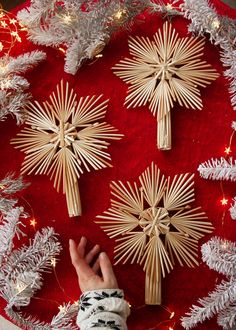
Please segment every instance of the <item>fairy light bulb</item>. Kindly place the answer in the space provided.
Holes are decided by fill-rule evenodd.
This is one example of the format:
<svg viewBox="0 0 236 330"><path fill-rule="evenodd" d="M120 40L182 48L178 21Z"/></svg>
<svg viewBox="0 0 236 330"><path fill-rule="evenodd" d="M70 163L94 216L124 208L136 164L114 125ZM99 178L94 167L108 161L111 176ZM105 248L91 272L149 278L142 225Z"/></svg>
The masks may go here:
<svg viewBox="0 0 236 330"><path fill-rule="evenodd" d="M13 46L17 43L22 41L21 37L19 35L19 31L21 31L20 25L16 18L11 16L13 15L12 14L4 10L3 9L1 5L0 6L0 31L2 38L1 37L0 48L0 56L2 56L5 54L9 54Z"/></svg>
<svg viewBox="0 0 236 330"><path fill-rule="evenodd" d="M220 200L222 206L226 206L228 203L228 199L224 197Z"/></svg>
<svg viewBox="0 0 236 330"><path fill-rule="evenodd" d="M232 151L230 146L226 147L225 148L224 153L227 155L229 155Z"/></svg>
<svg viewBox="0 0 236 330"><path fill-rule="evenodd" d="M31 225L34 229L37 223L35 219L36 218L32 218L30 221L30 227Z"/></svg>
<svg viewBox="0 0 236 330"><path fill-rule="evenodd" d="M64 48L60 47L57 49L64 54L66 53L66 50Z"/></svg>
<svg viewBox="0 0 236 330"><path fill-rule="evenodd" d="M170 318L171 319L175 316L175 312L171 312L169 319Z"/></svg>
<svg viewBox="0 0 236 330"><path fill-rule="evenodd" d="M72 16L68 13L63 15L62 14L62 19L65 24L70 24L72 21Z"/></svg>
<svg viewBox="0 0 236 330"><path fill-rule="evenodd" d="M51 265L54 269L56 266L56 258L51 258Z"/></svg>
<svg viewBox="0 0 236 330"><path fill-rule="evenodd" d="M58 308L60 312L61 313L65 313L66 311L66 307L61 305L58 307Z"/></svg>
<svg viewBox="0 0 236 330"><path fill-rule="evenodd" d="M211 25L213 29L218 29L220 26L220 21L216 18L212 21Z"/></svg>
<svg viewBox="0 0 236 330"><path fill-rule="evenodd" d="M173 10L173 7L171 3L167 3L166 6L167 11L169 11Z"/></svg>

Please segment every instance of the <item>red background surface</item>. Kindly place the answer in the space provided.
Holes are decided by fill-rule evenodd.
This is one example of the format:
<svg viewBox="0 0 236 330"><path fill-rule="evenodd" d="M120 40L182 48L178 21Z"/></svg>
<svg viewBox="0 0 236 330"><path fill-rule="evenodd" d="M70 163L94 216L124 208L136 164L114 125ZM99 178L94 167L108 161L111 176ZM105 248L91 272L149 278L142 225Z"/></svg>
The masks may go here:
<svg viewBox="0 0 236 330"><path fill-rule="evenodd" d="M41 101L47 99L61 79L67 80L80 96L104 94L104 98L110 98L106 119L111 124L119 129L125 136L122 140L113 142L109 148L112 159L113 167L84 174L79 182L83 212L82 217L68 218L65 197L54 189L52 183L47 176L27 176L32 185L21 195L31 205L31 209L23 199L19 200L32 215L32 209L37 222L36 230L46 226L53 226L58 234L63 250L56 268L58 277L65 294L60 289L53 274L45 274L43 287L36 297L41 299L32 299L30 306L22 310L48 322L58 311L57 305L72 299L76 300L80 296L76 275L70 262L68 250L68 238L78 240L82 235L86 235L91 245L97 243L113 258L114 240L108 238L94 221L96 216L108 208L110 204L110 195L109 182L113 180L136 181L140 175L153 160L166 176L187 172L195 172L196 206L201 206L215 227L215 231L200 241L199 248L199 258L200 266L193 269L176 264L173 271L163 280L162 287L163 304L175 312L175 317L169 322L158 324L168 319L169 314L160 306L144 306L144 273L139 265L119 265L115 267L120 287L124 289L127 299L132 306L132 313L128 320L128 329L146 330L150 328L165 329L173 325L175 330L182 329L179 319L197 299L207 295L221 279L218 273L211 271L200 259L200 245L215 235L235 241L235 221L231 220L229 212L220 205L219 200L222 196L222 190L219 182L202 180L197 171L198 165L212 157L224 156L224 149L228 144L232 132L231 125L232 120L236 120L236 116L231 106L227 87L228 83L222 75L206 89L202 89L203 111L196 111L180 107L176 104L172 112L172 150L165 152L156 149L156 120L146 107L126 110L123 105L128 86L112 73L111 67L122 58L129 55L127 39L129 35L141 35L152 36L164 22L158 15L141 15L139 22L134 25L130 32L123 32L113 38L103 52L103 57L94 63L86 63L74 77L64 73L64 57L58 50L47 47L38 47L25 40L13 49L13 55L36 49L41 49L47 52L47 59L26 76L30 83L30 91L36 100ZM0 175L2 179L10 170L19 173L24 154L10 145L10 141L20 129L13 118L0 123L1 141L1 160ZM222 65L219 59L219 48L210 44L207 37L204 58L220 73L222 73ZM187 21L181 17L173 18L173 25L181 36L187 36ZM236 12L216 0L215 4L219 13L236 17ZM224 195L231 197L235 196L235 183L223 182ZM197 329L218 329L215 318L197 326ZM27 232L29 237L33 237L34 229L27 224ZM3 309L6 303L0 299L1 314L5 316ZM236 152L234 136L232 147L232 156L235 157Z"/></svg>

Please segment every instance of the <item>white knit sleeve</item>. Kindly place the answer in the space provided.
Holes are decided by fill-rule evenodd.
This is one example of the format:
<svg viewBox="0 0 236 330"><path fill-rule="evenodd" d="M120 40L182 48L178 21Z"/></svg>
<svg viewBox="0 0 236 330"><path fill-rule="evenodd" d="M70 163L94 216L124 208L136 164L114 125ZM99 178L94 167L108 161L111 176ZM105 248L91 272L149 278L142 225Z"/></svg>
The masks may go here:
<svg viewBox="0 0 236 330"><path fill-rule="evenodd" d="M77 318L77 324L81 330L97 329L101 330L104 329L125 330L127 329L126 320L130 312L129 304L124 300L124 295L123 290L117 289L105 289L103 290L88 291L81 295L79 302L79 310Z"/></svg>

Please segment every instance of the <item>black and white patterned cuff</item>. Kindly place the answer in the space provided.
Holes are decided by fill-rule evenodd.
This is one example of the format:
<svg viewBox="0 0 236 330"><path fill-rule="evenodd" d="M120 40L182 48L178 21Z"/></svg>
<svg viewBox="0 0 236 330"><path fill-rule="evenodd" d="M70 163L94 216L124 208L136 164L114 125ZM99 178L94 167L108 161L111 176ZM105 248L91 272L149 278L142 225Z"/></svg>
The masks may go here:
<svg viewBox="0 0 236 330"><path fill-rule="evenodd" d="M127 329L126 320L130 312L129 304L124 300L124 295L123 290L117 289L105 289L103 290L88 291L81 295L79 302L79 312L77 318L77 323L81 330L96 329L103 330L101 329L106 329L123 330Z"/></svg>

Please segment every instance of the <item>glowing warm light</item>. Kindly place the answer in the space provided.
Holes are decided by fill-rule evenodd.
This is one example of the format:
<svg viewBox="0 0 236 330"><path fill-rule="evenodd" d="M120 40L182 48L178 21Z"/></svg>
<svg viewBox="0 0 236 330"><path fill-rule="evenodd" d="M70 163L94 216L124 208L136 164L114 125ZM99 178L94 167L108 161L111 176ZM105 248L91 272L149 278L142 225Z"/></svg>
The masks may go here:
<svg viewBox="0 0 236 330"><path fill-rule="evenodd" d="M13 18L14 19L11 19L9 20L10 24L16 24L17 22L17 20Z"/></svg>
<svg viewBox="0 0 236 330"><path fill-rule="evenodd" d="M119 10L114 16L115 18L120 19L122 17L123 13L123 11Z"/></svg>
<svg viewBox="0 0 236 330"><path fill-rule="evenodd" d="M228 204L228 199L224 198L222 198L220 202L221 202L222 206L224 206Z"/></svg>
<svg viewBox="0 0 236 330"><path fill-rule="evenodd" d="M170 317L168 318L172 319L174 317L175 313L176 312L171 312Z"/></svg>
<svg viewBox="0 0 236 330"><path fill-rule="evenodd" d="M217 18L213 20L211 26L212 24L212 28L217 29L220 27L220 23L218 19Z"/></svg>
<svg viewBox="0 0 236 330"><path fill-rule="evenodd" d="M173 8L172 4L168 3L167 3L166 7L167 11L174 9Z"/></svg>
<svg viewBox="0 0 236 330"><path fill-rule="evenodd" d="M99 58L103 57L103 55L102 54L98 54L94 57Z"/></svg>
<svg viewBox="0 0 236 330"><path fill-rule="evenodd" d="M8 89L11 85L11 83L10 79L5 79L7 80L4 80L0 82L0 86L1 90Z"/></svg>
<svg viewBox="0 0 236 330"><path fill-rule="evenodd" d="M16 289L18 293L19 294L24 291L27 287L28 285L22 281L21 280L17 280Z"/></svg>
<svg viewBox="0 0 236 330"><path fill-rule="evenodd" d="M65 313L66 311L66 307L61 305L58 307L58 308L60 312L61 313Z"/></svg>
<svg viewBox="0 0 236 330"><path fill-rule="evenodd" d="M65 53L66 52L64 48L60 47L58 48L60 52L61 51L63 53Z"/></svg>
<svg viewBox="0 0 236 330"><path fill-rule="evenodd" d="M72 19L72 17L68 14L66 14L62 16L62 21L63 19L64 23L68 24L71 23Z"/></svg>
<svg viewBox="0 0 236 330"><path fill-rule="evenodd" d="M169 327L169 330L175 330L171 327Z"/></svg>
<svg viewBox="0 0 236 330"><path fill-rule="evenodd" d="M20 30L18 21L13 16L12 18L12 14L8 12L3 10L1 4L0 6L0 31L2 38L0 44L0 52L2 53L9 54L10 51L15 44L17 42L21 42L22 40L18 33L19 29ZM0 55L1 57L3 54Z"/></svg>
<svg viewBox="0 0 236 330"><path fill-rule="evenodd" d="M74 301L74 305L77 306L79 305L78 301Z"/></svg>
<svg viewBox="0 0 236 330"><path fill-rule="evenodd" d="M3 28L6 28L7 27L7 23L5 21L1 21L0 23Z"/></svg>
<svg viewBox="0 0 236 330"><path fill-rule="evenodd" d="M56 266L56 258L51 258L51 266L55 268Z"/></svg>
<svg viewBox="0 0 236 330"><path fill-rule="evenodd" d="M33 226L35 229L35 227L37 223L35 219L36 218L34 218L30 220L30 226Z"/></svg>
<svg viewBox="0 0 236 330"><path fill-rule="evenodd" d="M229 155L232 151L230 147L230 146L224 148L226 149L224 150L225 154Z"/></svg>
<svg viewBox="0 0 236 330"><path fill-rule="evenodd" d="M122 19L123 15L124 17L126 13L126 10L124 9L120 9L113 15L114 19L118 20Z"/></svg>
<svg viewBox="0 0 236 330"><path fill-rule="evenodd" d="M221 247L223 250L227 250L228 249L228 245L227 242L223 242L221 245Z"/></svg>

